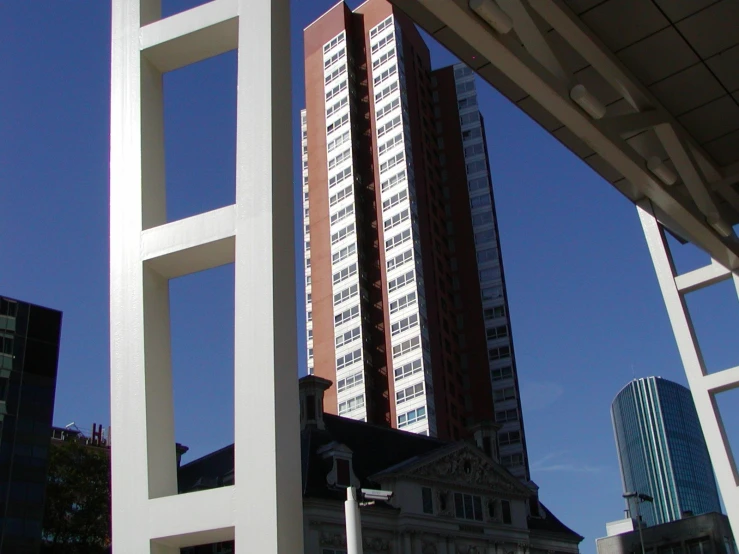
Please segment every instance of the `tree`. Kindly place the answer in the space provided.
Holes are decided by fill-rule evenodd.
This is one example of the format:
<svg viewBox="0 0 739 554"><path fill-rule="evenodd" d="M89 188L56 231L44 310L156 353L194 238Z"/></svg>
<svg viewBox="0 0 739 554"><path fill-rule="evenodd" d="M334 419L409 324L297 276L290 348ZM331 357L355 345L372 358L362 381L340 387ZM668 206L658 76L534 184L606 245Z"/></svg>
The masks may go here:
<svg viewBox="0 0 739 554"><path fill-rule="evenodd" d="M109 552L111 532L110 501L110 462L109 451L103 448L91 447L72 439L50 448L50 454L43 525L44 552L59 554L87 554Z"/></svg>

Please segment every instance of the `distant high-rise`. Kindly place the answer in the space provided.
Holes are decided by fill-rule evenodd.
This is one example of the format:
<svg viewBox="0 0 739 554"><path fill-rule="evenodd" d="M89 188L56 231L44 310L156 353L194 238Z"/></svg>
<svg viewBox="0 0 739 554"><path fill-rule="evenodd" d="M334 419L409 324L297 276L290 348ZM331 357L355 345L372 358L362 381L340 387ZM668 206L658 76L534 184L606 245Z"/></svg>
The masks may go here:
<svg viewBox="0 0 739 554"><path fill-rule="evenodd" d="M690 391L681 385L658 377L635 379L621 390L613 402L611 411L622 477L624 492L636 492L653 496L653 503L645 502L640 506L641 514L648 525L660 524L680 519L685 511L696 515L709 512L720 512L718 493L707 448Z"/></svg>
<svg viewBox="0 0 739 554"><path fill-rule="evenodd" d="M500 249L484 131L472 71L462 65L432 71L428 49L412 22L385 0L368 0L353 12L341 2L305 29L306 109L301 113L306 284L308 370L335 383L325 396L327 412L453 440L468 436L474 424L494 421L499 425L497 450L502 463L515 475L528 480L528 464Z"/></svg>
<svg viewBox="0 0 739 554"><path fill-rule="evenodd" d="M37 552L40 546L45 494L46 478L54 405L62 314L57 311L0 296L0 491L0 552L18 553Z"/></svg>

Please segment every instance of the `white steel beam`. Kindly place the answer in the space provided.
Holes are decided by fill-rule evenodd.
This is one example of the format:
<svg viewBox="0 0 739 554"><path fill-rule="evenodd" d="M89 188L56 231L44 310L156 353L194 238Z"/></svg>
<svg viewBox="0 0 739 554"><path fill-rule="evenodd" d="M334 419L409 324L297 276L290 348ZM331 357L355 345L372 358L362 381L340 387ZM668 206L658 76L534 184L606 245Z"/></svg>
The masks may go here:
<svg viewBox="0 0 739 554"><path fill-rule="evenodd" d="M680 288L669 246L663 229L655 217L651 202L645 200L637 204L637 208L675 338L702 428L718 483L732 528L739 529L739 475L715 398L716 394L739 386L739 368L733 368L711 374L707 373L701 352L684 296L690 287ZM703 267L703 285L716 281L716 273ZM739 300L739 273L733 271L732 276L737 287L737 295ZM694 272L690 282L701 281Z"/></svg>
<svg viewBox="0 0 739 554"><path fill-rule="evenodd" d="M297 373L292 167L291 152L289 0L217 0L162 20L158 0L112 0L110 232L111 424L116 437L111 452L113 549L116 554L175 554L183 546L235 539L237 552L257 551L283 554L303 552L302 509ZM169 281L173 278L231 262L235 265L235 351L234 360L235 448L235 485L178 496L170 344ZM236 204L177 221L166 221L162 72L180 67L238 47Z"/></svg>

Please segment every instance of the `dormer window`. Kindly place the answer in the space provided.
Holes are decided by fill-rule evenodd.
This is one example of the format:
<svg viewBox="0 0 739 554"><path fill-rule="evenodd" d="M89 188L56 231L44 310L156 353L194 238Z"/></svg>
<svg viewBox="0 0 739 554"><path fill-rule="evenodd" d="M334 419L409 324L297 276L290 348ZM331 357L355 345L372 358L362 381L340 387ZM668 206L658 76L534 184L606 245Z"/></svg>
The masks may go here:
<svg viewBox="0 0 739 554"><path fill-rule="evenodd" d="M336 459L336 485L340 487L349 487L351 484L351 469L349 460L343 459Z"/></svg>
<svg viewBox="0 0 739 554"><path fill-rule="evenodd" d="M316 420L316 400L315 396L307 396L305 400L306 404L306 418L309 420Z"/></svg>
<svg viewBox="0 0 739 554"><path fill-rule="evenodd" d="M300 379L299 384L301 429L311 428L324 429L325 427L323 419L323 407L324 393L332 385L331 381L313 375L309 375Z"/></svg>
<svg viewBox="0 0 739 554"><path fill-rule="evenodd" d="M327 482L330 486L339 488L356 487L360 487L360 482L353 472L352 461L352 451L346 445L336 442L332 442L321 448L318 452L324 460L331 460L331 468L326 477Z"/></svg>

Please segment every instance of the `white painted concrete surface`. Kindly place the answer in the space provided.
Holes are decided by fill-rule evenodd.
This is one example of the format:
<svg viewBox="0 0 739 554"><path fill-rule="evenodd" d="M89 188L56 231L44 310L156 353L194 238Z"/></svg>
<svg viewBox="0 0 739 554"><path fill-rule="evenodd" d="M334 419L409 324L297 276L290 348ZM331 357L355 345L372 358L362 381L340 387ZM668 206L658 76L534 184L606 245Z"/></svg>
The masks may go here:
<svg viewBox="0 0 739 554"><path fill-rule="evenodd" d="M733 279L739 300L739 271L730 271L714 261L711 265L682 275L677 275L670 250L663 229L655 217L651 201L645 200L637 204L638 211L673 331L706 441L718 484L732 529L739 530L739 475L715 398L716 394L739 387L739 367L708 374L685 299L685 294L727 279Z"/></svg>
<svg viewBox="0 0 739 554"><path fill-rule="evenodd" d="M235 539L238 552L303 552L296 341L290 75L289 0L216 0L162 20L158 0L112 0L110 241L111 423L117 435L112 449L113 543L114 553L173 553L183 546ZM177 488L170 346L169 279L233 262L235 266L235 486L177 496ZM238 48L236 204L174 222L166 222L162 73Z"/></svg>

